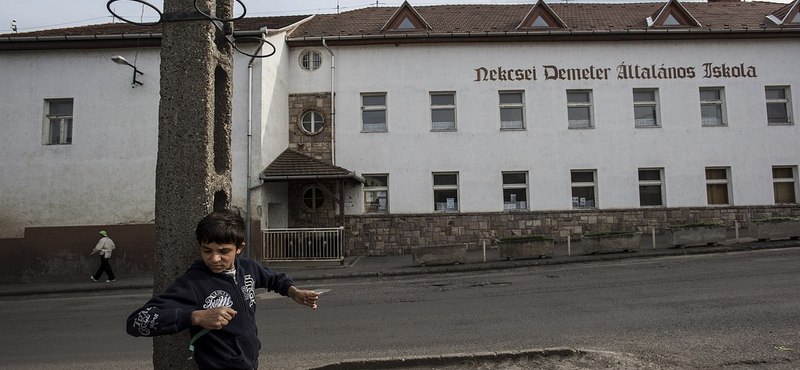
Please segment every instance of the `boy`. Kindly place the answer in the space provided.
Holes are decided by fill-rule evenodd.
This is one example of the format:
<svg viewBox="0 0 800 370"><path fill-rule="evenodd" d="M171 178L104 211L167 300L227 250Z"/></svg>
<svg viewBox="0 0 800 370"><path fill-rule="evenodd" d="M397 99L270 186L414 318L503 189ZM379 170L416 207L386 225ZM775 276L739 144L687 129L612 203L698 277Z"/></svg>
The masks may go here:
<svg viewBox="0 0 800 370"><path fill-rule="evenodd" d="M199 369L257 369L259 352L261 344L258 338L255 317L255 288L263 288L290 297L297 303L316 309L317 292L297 289L290 277L283 273L277 273L251 259L237 258L243 249L245 236L245 222L239 214L229 210L213 212L200 221L195 232L200 246L201 260L196 261L183 276L179 278L161 294L152 298L142 307L131 314L127 320L126 331L133 336L154 336L178 333L189 328L193 337L189 345Z"/></svg>

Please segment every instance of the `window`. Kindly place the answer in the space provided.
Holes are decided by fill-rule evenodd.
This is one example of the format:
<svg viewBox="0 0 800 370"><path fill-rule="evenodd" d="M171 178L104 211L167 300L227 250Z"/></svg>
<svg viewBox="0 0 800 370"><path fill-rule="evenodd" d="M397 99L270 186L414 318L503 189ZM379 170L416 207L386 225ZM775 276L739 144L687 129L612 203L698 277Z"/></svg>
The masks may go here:
<svg viewBox="0 0 800 370"><path fill-rule="evenodd" d="M635 127L659 127L658 114L658 89L633 89L634 112L635 120Z"/></svg>
<svg viewBox="0 0 800 370"><path fill-rule="evenodd" d="M659 168L652 169L638 169L640 207L651 207L662 206L664 205L663 190L663 169Z"/></svg>
<svg viewBox="0 0 800 370"><path fill-rule="evenodd" d="M792 118L790 104L790 92L788 87L766 87L765 90L768 124L792 124Z"/></svg>
<svg viewBox="0 0 800 370"><path fill-rule="evenodd" d="M304 206L308 209L312 211L316 211L320 209L325 204L325 199L324 192L319 188L315 186L310 186L304 191L302 200Z"/></svg>
<svg viewBox="0 0 800 370"><path fill-rule="evenodd" d="M701 121L703 126L723 126L727 125L725 114L724 95L724 88L712 87L707 88L700 88L699 92L701 111Z"/></svg>
<svg viewBox="0 0 800 370"><path fill-rule="evenodd" d="M430 93L431 115L431 131L456 131L456 110L455 93Z"/></svg>
<svg viewBox="0 0 800 370"><path fill-rule="evenodd" d="M362 94L362 110L363 132L387 132L386 99L386 93L379 93L377 94Z"/></svg>
<svg viewBox="0 0 800 370"><path fill-rule="evenodd" d="M524 210L528 208L527 197L527 172L502 172L504 209L507 210Z"/></svg>
<svg viewBox="0 0 800 370"><path fill-rule="evenodd" d="M365 180L364 191L364 205L366 213L388 213L388 175L384 174L366 175L363 176Z"/></svg>
<svg viewBox="0 0 800 370"><path fill-rule="evenodd" d="M793 204L797 203L797 180L797 166L776 166L772 168L773 178L774 194L775 204Z"/></svg>
<svg viewBox="0 0 800 370"><path fill-rule="evenodd" d="M567 90L568 126L570 129L591 128L593 127L592 113L592 95L591 90Z"/></svg>
<svg viewBox="0 0 800 370"><path fill-rule="evenodd" d="M434 209L436 211L458 211L458 173L433 173Z"/></svg>
<svg viewBox="0 0 800 370"><path fill-rule="evenodd" d="M71 144L72 140L73 116L73 99L45 100L45 136L46 134L45 144L52 145L62 145Z"/></svg>
<svg viewBox="0 0 800 370"><path fill-rule="evenodd" d="M574 209L592 208L596 208L597 204L596 197L596 182L595 178L596 172L595 170L571 170L572 196L572 205Z"/></svg>
<svg viewBox="0 0 800 370"><path fill-rule="evenodd" d="M501 124L501 130L525 129L524 120L524 107L523 92L499 92Z"/></svg>
<svg viewBox="0 0 800 370"><path fill-rule="evenodd" d="M726 168L706 168L707 199L708 205L731 205L730 196L729 168L725 167Z"/></svg>
<svg viewBox="0 0 800 370"><path fill-rule="evenodd" d="M320 68L322 60L321 54L315 50L307 50L302 52L300 58L300 63L301 67L305 70L315 70Z"/></svg>
<svg viewBox="0 0 800 370"><path fill-rule="evenodd" d="M319 133L322 129L324 125L324 121L322 116L319 112L313 111L309 111L304 113L301 119L301 128L305 133L310 134L315 134Z"/></svg>

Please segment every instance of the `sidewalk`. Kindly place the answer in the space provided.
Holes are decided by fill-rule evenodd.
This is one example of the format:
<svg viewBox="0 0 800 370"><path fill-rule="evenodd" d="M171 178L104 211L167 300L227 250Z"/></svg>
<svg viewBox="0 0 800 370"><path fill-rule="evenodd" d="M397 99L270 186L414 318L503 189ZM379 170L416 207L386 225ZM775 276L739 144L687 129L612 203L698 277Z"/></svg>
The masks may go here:
<svg viewBox="0 0 800 370"><path fill-rule="evenodd" d="M343 264L336 262L287 262L271 263L267 265L274 270L287 273L301 286L304 281L361 277L377 277L507 269L523 267L620 260L624 259L734 252L741 251L800 247L800 240L759 241L746 237L741 237L737 240L734 235L730 235L728 240L715 246L707 246L676 248L669 244L664 235L656 235L654 249L652 236L643 234L641 247L638 251L615 253L584 255L580 241L569 243L556 243L553 258L508 260L499 258L499 250L487 247L486 253L481 249L468 251L466 263L458 265L426 266L415 265L411 255L386 256L377 257L361 256L346 257ZM41 294L52 294L117 290L153 289L153 276L127 277L118 277L116 282L111 283L90 281L88 274L85 280L60 282L17 284L0 284L0 296L19 296Z"/></svg>

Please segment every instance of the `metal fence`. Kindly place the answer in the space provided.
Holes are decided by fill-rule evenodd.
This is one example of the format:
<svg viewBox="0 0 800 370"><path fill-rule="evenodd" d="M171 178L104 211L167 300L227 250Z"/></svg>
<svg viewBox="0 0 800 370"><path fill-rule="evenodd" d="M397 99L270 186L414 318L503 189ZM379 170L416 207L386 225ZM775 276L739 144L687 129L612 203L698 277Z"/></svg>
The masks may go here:
<svg viewBox="0 0 800 370"><path fill-rule="evenodd" d="M344 227L337 228L303 228L281 229L270 229L262 230L263 257L266 262L273 261L339 261L343 263Z"/></svg>

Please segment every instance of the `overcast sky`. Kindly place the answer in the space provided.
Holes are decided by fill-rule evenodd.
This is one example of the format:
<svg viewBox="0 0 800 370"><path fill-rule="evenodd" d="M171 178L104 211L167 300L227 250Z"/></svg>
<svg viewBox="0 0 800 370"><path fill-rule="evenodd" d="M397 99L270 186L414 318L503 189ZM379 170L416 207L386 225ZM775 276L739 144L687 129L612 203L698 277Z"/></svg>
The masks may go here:
<svg viewBox="0 0 800 370"><path fill-rule="evenodd" d="M106 8L107 0L0 0L0 34L11 32L11 21L15 19L18 33L46 29L72 27L93 24L109 23L115 21ZM375 5L376 1L362 0L241 0L247 8L247 17L327 13L336 13L338 8L341 12ZM112 5L116 14L133 21L153 22L157 18L157 12L139 2L128 0L118 0ZM510 0L504 1L476 0L437 1L431 0L409 0L410 4L414 6L449 4L533 4L538 0ZM570 2L581 3L649 2L654 0L570 0ZM402 0L378 1L379 6L398 6L402 4ZM162 11L164 0L143 0ZM236 2L236 15L241 14L241 6ZM792 0L770 0L774 2L787 3ZM545 0L549 3L557 3L565 0Z"/></svg>

